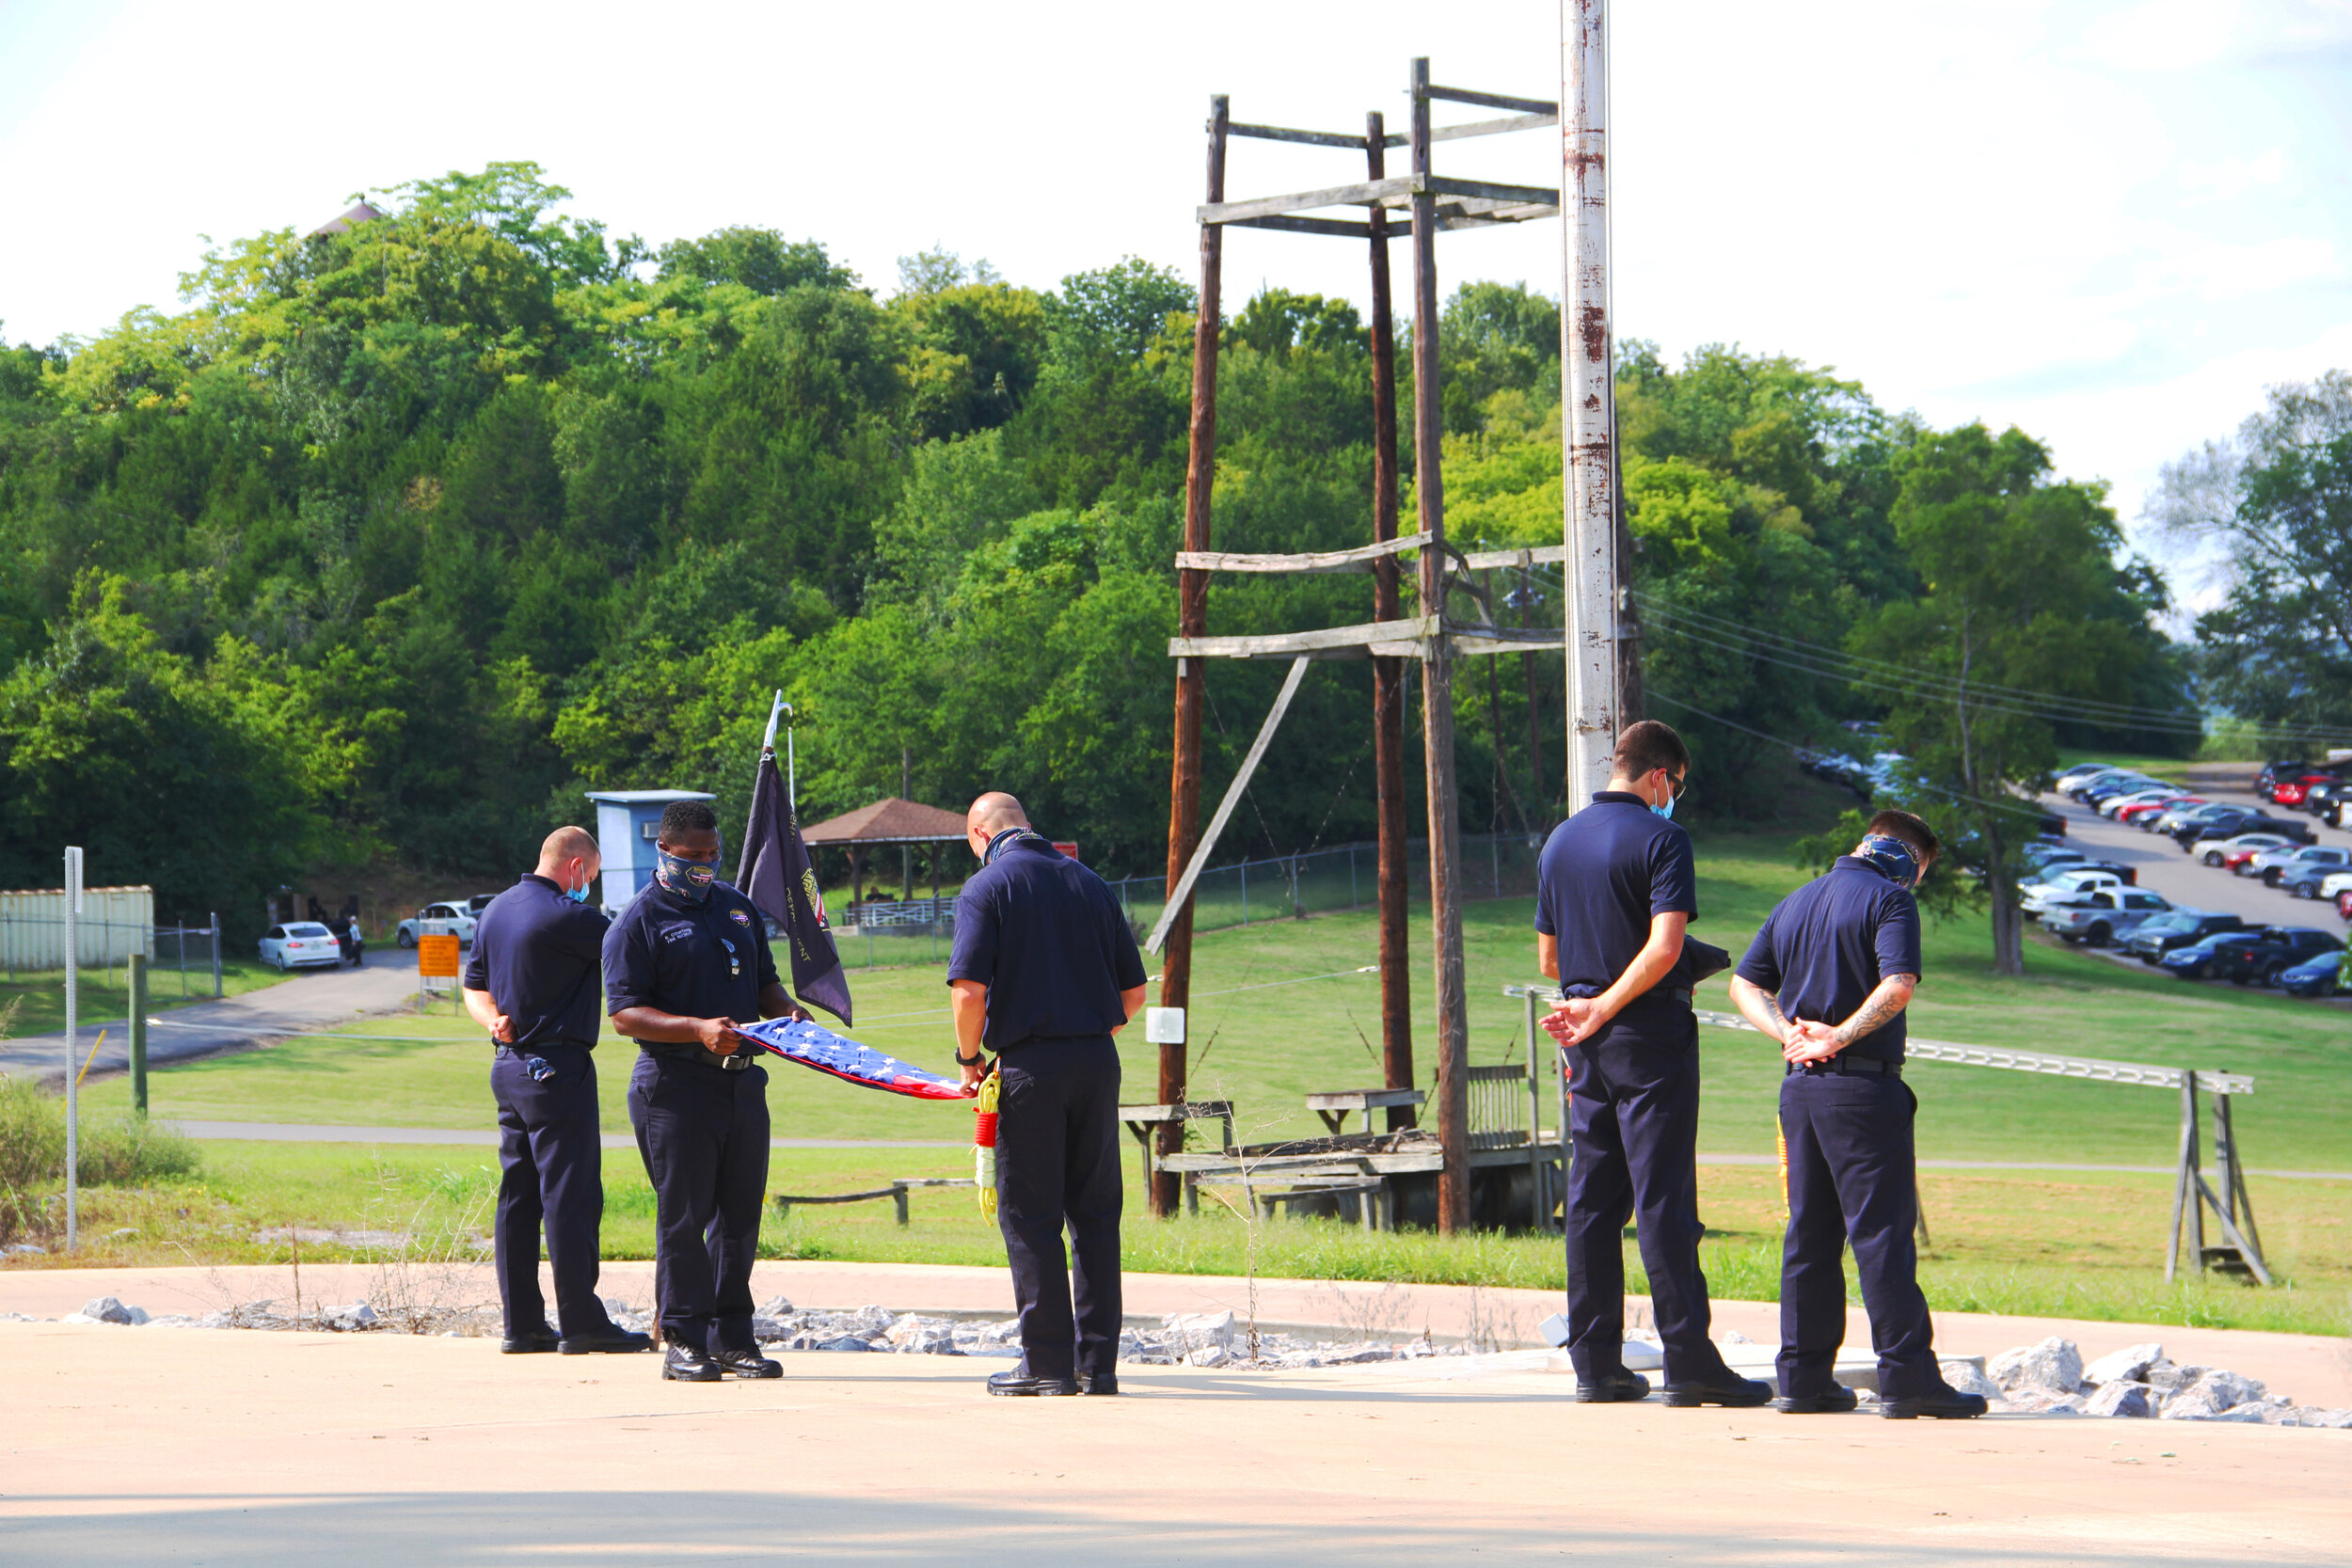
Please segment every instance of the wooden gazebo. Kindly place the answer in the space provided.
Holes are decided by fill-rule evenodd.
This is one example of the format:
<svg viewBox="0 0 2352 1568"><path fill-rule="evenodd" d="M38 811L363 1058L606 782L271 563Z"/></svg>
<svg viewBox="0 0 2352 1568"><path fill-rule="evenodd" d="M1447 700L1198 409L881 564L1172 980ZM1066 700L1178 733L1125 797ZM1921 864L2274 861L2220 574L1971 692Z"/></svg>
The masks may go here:
<svg viewBox="0 0 2352 1568"><path fill-rule="evenodd" d="M935 905L939 895L939 865L936 845L963 842L966 824L964 815L899 798L887 798L804 829L802 835L810 848L834 847L847 851L850 868L850 903L853 910L860 903L866 853L874 847L897 845L903 848L902 879L911 894L913 846L932 846L932 897Z"/></svg>

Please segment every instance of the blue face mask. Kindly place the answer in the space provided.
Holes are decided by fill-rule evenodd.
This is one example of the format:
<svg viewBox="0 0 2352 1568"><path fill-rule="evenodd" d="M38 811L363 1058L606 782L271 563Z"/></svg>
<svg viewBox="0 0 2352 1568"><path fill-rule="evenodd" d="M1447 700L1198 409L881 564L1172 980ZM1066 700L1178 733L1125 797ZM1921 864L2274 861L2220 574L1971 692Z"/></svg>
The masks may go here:
<svg viewBox="0 0 2352 1568"><path fill-rule="evenodd" d="M1018 827L1004 830L993 837L982 857L983 866L990 864L1004 851L1014 845L1025 841L1049 843L1028 827Z"/></svg>
<svg viewBox="0 0 2352 1568"><path fill-rule="evenodd" d="M566 890L564 895L569 900L577 904L584 904L589 896L590 881L584 879L579 887Z"/></svg>
<svg viewBox="0 0 2352 1568"><path fill-rule="evenodd" d="M1674 815L1675 798L1670 795L1664 804L1653 804L1649 808L1652 813L1663 818L1671 820Z"/></svg>
<svg viewBox="0 0 2352 1568"><path fill-rule="evenodd" d="M657 847L656 879L668 893L684 902L696 905L707 900L715 879L716 863L686 859Z"/></svg>
<svg viewBox="0 0 2352 1568"><path fill-rule="evenodd" d="M1899 886L1907 888L1915 886L1923 870L1918 860L1909 846L1888 835L1868 834L1857 848L1856 856L1879 868Z"/></svg>

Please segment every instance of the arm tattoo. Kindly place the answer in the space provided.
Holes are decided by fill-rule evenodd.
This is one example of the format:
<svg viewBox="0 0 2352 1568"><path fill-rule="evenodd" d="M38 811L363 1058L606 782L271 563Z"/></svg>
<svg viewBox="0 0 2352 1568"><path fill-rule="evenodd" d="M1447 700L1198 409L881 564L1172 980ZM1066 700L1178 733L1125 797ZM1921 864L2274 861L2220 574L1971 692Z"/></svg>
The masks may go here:
<svg viewBox="0 0 2352 1568"><path fill-rule="evenodd" d="M1886 994L1883 987L1874 992L1858 1011L1847 1020L1836 1032L1843 1037L1842 1045L1848 1045L1875 1031L1902 1011L1907 1005L1908 995ZM1891 976L1888 978L1910 978L1906 976Z"/></svg>
<svg viewBox="0 0 2352 1568"><path fill-rule="evenodd" d="M1761 1006L1777 1025L1784 1044L1792 1025L1778 1003L1776 995L1772 993L1759 993Z"/></svg>

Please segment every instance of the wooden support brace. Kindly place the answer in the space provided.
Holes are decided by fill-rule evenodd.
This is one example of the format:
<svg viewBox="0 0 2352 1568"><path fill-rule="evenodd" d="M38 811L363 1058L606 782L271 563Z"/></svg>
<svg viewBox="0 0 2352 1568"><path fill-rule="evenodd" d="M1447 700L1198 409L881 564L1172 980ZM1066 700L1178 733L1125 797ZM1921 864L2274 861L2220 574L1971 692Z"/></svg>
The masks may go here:
<svg viewBox="0 0 2352 1568"><path fill-rule="evenodd" d="M1367 146L1364 136L1239 122L1228 122L1227 133L1231 135L1294 143L1342 148L1361 150Z"/></svg>
<svg viewBox="0 0 2352 1568"><path fill-rule="evenodd" d="M1363 657L1368 649L1388 652L1387 644L1414 644L1436 633L1438 617L1429 616L1334 628L1262 636L1171 638L1168 643L1168 657Z"/></svg>
<svg viewBox="0 0 2352 1568"><path fill-rule="evenodd" d="M1372 571L1380 559L1426 545L1428 535L1416 533L1341 551L1292 554L1251 554L1218 552L1180 552L1174 560L1178 569L1216 570L1257 573Z"/></svg>
<svg viewBox="0 0 2352 1568"><path fill-rule="evenodd" d="M1281 231L1369 241L1373 237L1369 224L1358 221L1303 217L1292 215L1244 218L1232 220L1225 227L1247 227Z"/></svg>
<svg viewBox="0 0 2352 1568"><path fill-rule="evenodd" d="M1422 89L1427 98L1505 110L1523 115L1549 116L1555 123L1560 110L1558 103L1513 97L1467 89L1433 85ZM1441 139L1442 133L1433 130L1430 135L1430 140Z"/></svg>
<svg viewBox="0 0 2352 1568"><path fill-rule="evenodd" d="M1202 225L1227 225L1252 218L1271 216L1336 206L1404 206L1416 196L1451 197L1511 206L1558 207L1558 190L1423 174L1414 174L1248 200L1202 204L1196 213Z"/></svg>
<svg viewBox="0 0 2352 1568"><path fill-rule="evenodd" d="M1194 885L1246 789L1300 685L1311 660L1300 657L1295 662L1266 719L1195 850L1179 881L1144 945L1147 951L1157 953L1180 912L1188 905Z"/></svg>

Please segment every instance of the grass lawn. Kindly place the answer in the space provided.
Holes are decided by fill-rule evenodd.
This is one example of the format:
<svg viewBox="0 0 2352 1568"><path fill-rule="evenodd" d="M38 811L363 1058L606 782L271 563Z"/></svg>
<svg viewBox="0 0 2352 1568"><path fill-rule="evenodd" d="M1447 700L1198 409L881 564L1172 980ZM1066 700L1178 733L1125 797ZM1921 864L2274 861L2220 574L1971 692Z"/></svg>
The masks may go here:
<svg viewBox="0 0 2352 1568"><path fill-rule="evenodd" d="M16 1037L61 1030L64 1026L64 985L61 972L0 982L0 1037ZM117 1018L127 1012L129 1002L125 966L85 968L79 974L78 1015L86 1025ZM150 967L149 998L153 1011L214 999L208 953L200 975L192 953L186 973L162 961ZM223 956L222 994L231 996L278 984L290 977L254 959Z"/></svg>
<svg viewBox="0 0 2352 1568"><path fill-rule="evenodd" d="M2126 1173L1927 1171L1922 1181L1935 1246L1923 1266L1932 1300L1946 1307L2344 1332L2352 1280L2352 1186L2255 1177L2251 1184L2267 1252L2294 1289L2268 1293L2217 1281L2167 1290L2159 1275L2169 1178ZM2236 1101L2241 1144L2252 1167L2352 1171L2352 1036L2340 1010L2234 987L2185 984L2051 943L2031 943L2024 978L1994 977L1980 917L1930 927L1914 1030L1936 1038L2251 1072L2258 1091ZM1303 1095L1378 1084L1376 977L1351 972L1373 960L1376 929L1371 915L1335 914L1202 934L1196 942L1192 1093L1235 1100L1249 1141L1316 1130ZM418 1042L328 1037L157 1071L151 1085L154 1115L170 1117L487 1128L493 1124L483 1044L470 1027L445 1017L355 1024L351 1036L427 1036ZM253 1229L294 1221L414 1231L403 1209L483 1229L493 1159L484 1149L209 1144L202 1205L112 1194L142 1251L192 1226L206 1259L256 1257ZM1915 1067L1922 1157L2164 1166L2174 1157L2178 1098L2169 1093L1921 1062ZM1374 1236L1310 1220L1263 1227L1259 1266L1267 1273L1517 1284L1558 1283L1558 1247L1538 1238ZM768 1244L787 1255L992 1263L1002 1252L961 1194L918 1195L914 1226L899 1231L886 1204L799 1212L770 1227ZM776 1065L771 1098L780 1136L964 1141L971 1126L963 1108L876 1094ZM1768 1300L1775 1291L1779 1199L1770 1168L1702 1166L1710 1270L1724 1296ZM1473 1061L1523 1060L1523 1006L1500 995L1503 983L1534 978L1529 900L1471 904L1466 911ZM1756 1035L1703 1030L1707 1088L1699 1148L1712 1153L1771 1154L1778 1058ZM1778 896L1801 880L1783 839L1706 834L1701 839L1699 935L1738 951ZM855 974L862 1039L916 1061L943 1067L950 1052L941 967L926 964ZM812 1194L871 1187L898 1176L961 1174L968 1158L958 1149L777 1150L771 1187ZM1136 1268L1239 1273L1247 1264L1248 1228L1229 1216L1129 1227L1128 1261ZM609 1161L608 1251L640 1257L650 1247L650 1198L631 1158ZM625 1131L625 1044L608 1040L600 1084L608 1130ZM1130 1096L1153 1093L1152 1047L1122 1036ZM127 1105L127 1085L116 1079L86 1086L85 1103L101 1110ZM1728 1008L1721 979L1704 987L1700 1006ZM1418 1062L1424 1085L1432 1064L1424 1032Z"/></svg>

